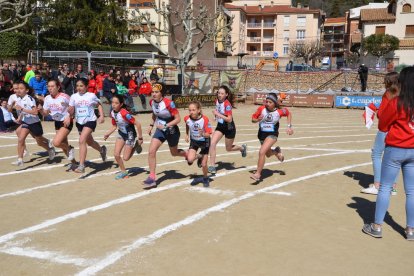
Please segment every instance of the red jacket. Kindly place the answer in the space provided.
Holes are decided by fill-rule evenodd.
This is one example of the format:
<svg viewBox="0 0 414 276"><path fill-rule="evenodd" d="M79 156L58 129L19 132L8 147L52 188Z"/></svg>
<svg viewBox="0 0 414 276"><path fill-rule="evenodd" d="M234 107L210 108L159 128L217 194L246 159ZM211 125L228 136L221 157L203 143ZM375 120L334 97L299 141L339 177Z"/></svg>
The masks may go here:
<svg viewBox="0 0 414 276"><path fill-rule="evenodd" d="M152 91L152 87L151 83L147 82L146 83L142 83L139 89L139 94L150 95Z"/></svg>
<svg viewBox="0 0 414 276"><path fill-rule="evenodd" d="M378 113L379 119L379 124L378 128L384 132L388 132L387 136L385 141L386 145L401 148L414 148L414 119L412 118L409 119L403 108L399 112L397 108L398 96L390 100L388 97L383 97L383 101L381 104L380 109Z"/></svg>
<svg viewBox="0 0 414 276"><path fill-rule="evenodd" d="M93 94L97 94L97 83L95 79L90 79L88 83L88 87L87 91L90 92L95 93Z"/></svg>
<svg viewBox="0 0 414 276"><path fill-rule="evenodd" d="M96 77L96 85L98 90L102 90L103 88L103 83L104 79L108 76L106 74L102 76L103 75L98 74Z"/></svg>
<svg viewBox="0 0 414 276"><path fill-rule="evenodd" d="M138 85L137 85L136 81L135 81L132 79L131 79L128 84L128 86L129 94L133 95L134 94L137 92Z"/></svg>

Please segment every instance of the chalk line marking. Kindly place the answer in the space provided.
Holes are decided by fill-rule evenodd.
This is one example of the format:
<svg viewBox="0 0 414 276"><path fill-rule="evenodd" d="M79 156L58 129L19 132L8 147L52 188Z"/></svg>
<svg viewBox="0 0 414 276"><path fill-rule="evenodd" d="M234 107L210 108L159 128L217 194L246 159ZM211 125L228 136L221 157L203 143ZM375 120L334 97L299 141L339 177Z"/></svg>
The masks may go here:
<svg viewBox="0 0 414 276"><path fill-rule="evenodd" d="M237 191L226 190L222 190L214 188L194 187L188 187L183 190L187 191L192 192L204 193L214 195L233 196L236 192Z"/></svg>
<svg viewBox="0 0 414 276"><path fill-rule="evenodd" d="M276 195L291 196L292 196L292 193L279 191L280 192L275 191L273 192L266 192L266 194Z"/></svg>
<svg viewBox="0 0 414 276"><path fill-rule="evenodd" d="M209 214L219 212L245 200L252 198L260 194L270 192L276 189L321 176L332 174L342 171L358 167L370 165L372 162L366 162L347 166L325 171L321 171L308 175L293 179L266 187L255 191L250 192L236 198L231 199L187 217L182 220L155 231L151 234L136 240L132 243L121 248L107 255L105 258L76 274L80 276L87 275L94 275L111 265L115 263L126 255L137 249L155 241L170 233L175 231L185 226L190 225L204 218Z"/></svg>
<svg viewBox="0 0 414 276"><path fill-rule="evenodd" d="M4 243L15 238L18 235L31 233L63 222L72 219L94 212L131 201L151 194L156 193L190 184L193 179L188 179L156 188L156 189L147 190L132 194L97 205L79 210L62 216L47 220L39 224L35 225L0 236L0 244ZM321 154L288 159L284 161L285 163L299 161L308 159L344 154L350 154L347 152L334 152L336 153ZM253 165L247 167L224 172L217 174L212 178L217 178L244 171L255 169L257 165ZM265 167L281 163L278 161L266 163ZM79 179L75 179L76 182Z"/></svg>

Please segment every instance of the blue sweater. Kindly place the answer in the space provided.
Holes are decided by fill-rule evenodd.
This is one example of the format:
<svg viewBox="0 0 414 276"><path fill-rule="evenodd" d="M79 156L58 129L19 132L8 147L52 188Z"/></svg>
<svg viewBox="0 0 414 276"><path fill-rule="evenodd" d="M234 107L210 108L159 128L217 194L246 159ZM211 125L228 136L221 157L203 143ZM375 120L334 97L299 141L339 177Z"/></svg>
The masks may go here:
<svg viewBox="0 0 414 276"><path fill-rule="evenodd" d="M34 89L35 94L40 95L41 95L45 96L47 92L47 86L46 79L45 81L42 77L39 81L34 77L32 78L31 78L29 82L29 86Z"/></svg>

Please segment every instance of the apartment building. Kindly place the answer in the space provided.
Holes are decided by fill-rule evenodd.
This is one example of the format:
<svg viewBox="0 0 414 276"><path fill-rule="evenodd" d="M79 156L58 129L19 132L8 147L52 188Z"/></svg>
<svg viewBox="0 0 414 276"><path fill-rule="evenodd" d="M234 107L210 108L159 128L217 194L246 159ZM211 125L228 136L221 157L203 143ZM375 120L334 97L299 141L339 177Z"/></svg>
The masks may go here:
<svg viewBox="0 0 414 276"><path fill-rule="evenodd" d="M346 31L347 26L345 17L340 17L338 18L326 18L324 23L323 32L323 38L322 42L324 47L325 55L329 57L334 69L337 67L342 67L344 60L345 46L348 42L348 38L346 35L347 29Z"/></svg>
<svg viewBox="0 0 414 276"><path fill-rule="evenodd" d="M231 35L232 39L235 43L233 47L233 56L242 53L247 53L251 56L264 57L272 57L276 51L280 57L289 57L289 46L292 41L319 41L321 36L322 14L321 10L317 9L310 9L307 7L291 7L291 1L282 0L276 1L233 1L224 5L231 13L234 18Z"/></svg>
<svg viewBox="0 0 414 276"><path fill-rule="evenodd" d="M414 1L414 0L391 0L386 8L370 9L362 9L360 19L360 28L364 37L367 37L373 34L388 34L396 36L400 41L399 50L397 50L393 53L388 54L382 62L381 66L385 65L386 60L393 60L395 65L401 64L414 65Z"/></svg>

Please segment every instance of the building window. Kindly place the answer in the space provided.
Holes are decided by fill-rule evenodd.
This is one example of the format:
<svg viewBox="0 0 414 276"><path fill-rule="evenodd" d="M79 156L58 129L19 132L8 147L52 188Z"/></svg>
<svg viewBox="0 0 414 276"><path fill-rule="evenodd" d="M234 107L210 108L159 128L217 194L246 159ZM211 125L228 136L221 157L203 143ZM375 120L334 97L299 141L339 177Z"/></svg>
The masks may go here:
<svg viewBox="0 0 414 276"><path fill-rule="evenodd" d="M289 31L284 31L283 34L283 42L289 42L289 35L290 35Z"/></svg>
<svg viewBox="0 0 414 276"><path fill-rule="evenodd" d="M385 26L376 26L375 34L385 34Z"/></svg>
<svg viewBox="0 0 414 276"><path fill-rule="evenodd" d="M302 17L298 17L297 20L297 26L300 27L305 27L306 25L306 17L300 16Z"/></svg>
<svg viewBox="0 0 414 276"><path fill-rule="evenodd" d="M288 44L284 44L283 47L283 55L288 55L289 53L289 45Z"/></svg>
<svg viewBox="0 0 414 276"><path fill-rule="evenodd" d="M402 12L406 13L410 13L411 11L411 5L409 4L404 4L402 10Z"/></svg>
<svg viewBox="0 0 414 276"><path fill-rule="evenodd" d="M305 39L305 30L298 30L297 33L297 38L298 40L302 40Z"/></svg>
<svg viewBox="0 0 414 276"><path fill-rule="evenodd" d="M414 25L407 25L406 27L406 31L405 35L408 36L413 37L414 35Z"/></svg>
<svg viewBox="0 0 414 276"><path fill-rule="evenodd" d="M284 26L287 27L290 25L290 16L284 16Z"/></svg>

